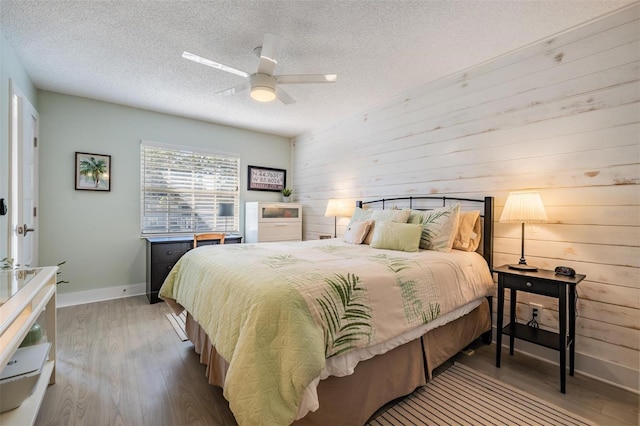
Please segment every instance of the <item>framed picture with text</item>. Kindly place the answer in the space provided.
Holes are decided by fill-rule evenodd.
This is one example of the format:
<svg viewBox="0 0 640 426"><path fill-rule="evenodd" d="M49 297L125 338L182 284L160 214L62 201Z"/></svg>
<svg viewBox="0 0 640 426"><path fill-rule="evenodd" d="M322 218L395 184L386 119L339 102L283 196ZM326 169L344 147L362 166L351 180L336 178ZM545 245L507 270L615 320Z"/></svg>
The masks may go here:
<svg viewBox="0 0 640 426"><path fill-rule="evenodd" d="M94 154L79 152L75 152L75 190L81 190L104 191L110 191L111 187L111 155Z"/></svg>
<svg viewBox="0 0 640 426"><path fill-rule="evenodd" d="M247 189L250 190L281 192L285 188L286 180L286 170L280 169L248 165L248 178L247 180L248 184Z"/></svg>

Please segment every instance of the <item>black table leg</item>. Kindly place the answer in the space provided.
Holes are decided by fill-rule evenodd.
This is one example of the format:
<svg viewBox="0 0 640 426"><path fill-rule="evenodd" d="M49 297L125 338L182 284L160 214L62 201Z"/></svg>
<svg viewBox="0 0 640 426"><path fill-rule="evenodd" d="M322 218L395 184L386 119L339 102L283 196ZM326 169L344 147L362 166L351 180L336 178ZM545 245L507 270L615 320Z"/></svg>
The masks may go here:
<svg viewBox="0 0 640 426"><path fill-rule="evenodd" d="M565 285L562 285L559 294L559 341L560 363L560 369L561 391L562 393L566 393L566 356L567 348L566 344L567 326L567 290Z"/></svg>
<svg viewBox="0 0 640 426"><path fill-rule="evenodd" d="M517 295L517 290L512 288L510 291L510 352L509 350L510 355L514 355L515 330L516 322L516 317Z"/></svg>
<svg viewBox="0 0 640 426"><path fill-rule="evenodd" d="M498 281L498 289L497 324L496 347L496 367L499 368L501 361L502 335L503 324L504 302L504 288L503 279L501 274L499 274Z"/></svg>
<svg viewBox="0 0 640 426"><path fill-rule="evenodd" d="M569 374L574 377L575 347L575 334L576 312L576 293L575 286L571 285L567 287L569 287L569 345L570 362L569 360L570 369Z"/></svg>

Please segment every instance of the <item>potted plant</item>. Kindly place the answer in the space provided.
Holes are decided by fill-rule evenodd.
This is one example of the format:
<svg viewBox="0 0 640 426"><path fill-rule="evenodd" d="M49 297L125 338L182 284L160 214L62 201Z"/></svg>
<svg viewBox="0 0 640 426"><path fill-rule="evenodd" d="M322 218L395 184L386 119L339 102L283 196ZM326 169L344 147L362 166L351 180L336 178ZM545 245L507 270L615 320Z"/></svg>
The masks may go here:
<svg viewBox="0 0 640 426"><path fill-rule="evenodd" d="M289 188L284 188L283 190L282 188L283 202L290 202L291 198L291 193L292 195L293 190Z"/></svg>

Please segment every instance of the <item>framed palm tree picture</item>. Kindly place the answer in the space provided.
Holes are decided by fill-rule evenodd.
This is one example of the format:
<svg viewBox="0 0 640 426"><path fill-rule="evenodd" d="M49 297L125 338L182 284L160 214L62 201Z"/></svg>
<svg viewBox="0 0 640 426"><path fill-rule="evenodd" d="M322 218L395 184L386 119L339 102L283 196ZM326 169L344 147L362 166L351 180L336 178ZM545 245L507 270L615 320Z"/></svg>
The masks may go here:
<svg viewBox="0 0 640 426"><path fill-rule="evenodd" d="M105 191L110 191L111 185L111 155L94 154L79 152L75 152L75 190L82 190Z"/></svg>

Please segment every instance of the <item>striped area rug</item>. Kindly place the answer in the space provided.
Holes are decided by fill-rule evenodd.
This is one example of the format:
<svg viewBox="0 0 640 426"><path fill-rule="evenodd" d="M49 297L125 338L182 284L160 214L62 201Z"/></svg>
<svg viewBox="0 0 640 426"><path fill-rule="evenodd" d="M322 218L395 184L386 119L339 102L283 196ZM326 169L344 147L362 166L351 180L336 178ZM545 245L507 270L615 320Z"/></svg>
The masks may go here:
<svg viewBox="0 0 640 426"><path fill-rule="evenodd" d="M176 332L181 341L187 341L188 338L185 332L186 318L186 310L179 315L175 315L174 313L165 314L167 318Z"/></svg>
<svg viewBox="0 0 640 426"><path fill-rule="evenodd" d="M369 426L443 425L595 425L595 423L546 402L536 397L476 371L463 365L456 363L424 386L370 421Z"/></svg>

